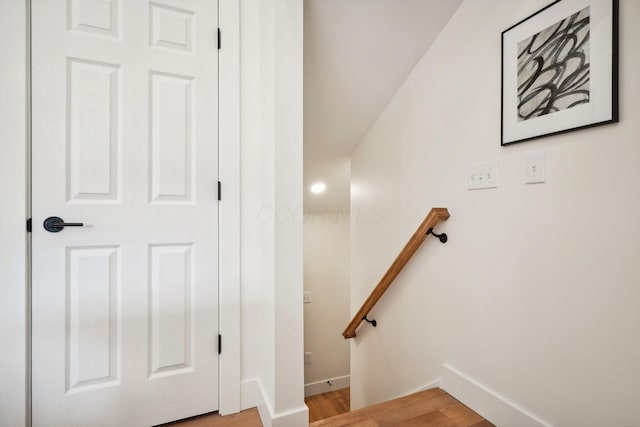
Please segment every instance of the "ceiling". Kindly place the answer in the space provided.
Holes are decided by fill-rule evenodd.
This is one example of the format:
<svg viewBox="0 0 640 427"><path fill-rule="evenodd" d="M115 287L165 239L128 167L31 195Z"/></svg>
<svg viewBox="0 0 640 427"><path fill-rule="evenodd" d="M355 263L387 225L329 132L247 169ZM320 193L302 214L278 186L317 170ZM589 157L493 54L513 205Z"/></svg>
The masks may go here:
<svg viewBox="0 0 640 427"><path fill-rule="evenodd" d="M305 0L304 7L304 203L306 212L348 212L350 201L350 155L394 95L415 65L438 35L463 0ZM327 190L321 194L310 194L309 187L319 181L327 183Z"/></svg>

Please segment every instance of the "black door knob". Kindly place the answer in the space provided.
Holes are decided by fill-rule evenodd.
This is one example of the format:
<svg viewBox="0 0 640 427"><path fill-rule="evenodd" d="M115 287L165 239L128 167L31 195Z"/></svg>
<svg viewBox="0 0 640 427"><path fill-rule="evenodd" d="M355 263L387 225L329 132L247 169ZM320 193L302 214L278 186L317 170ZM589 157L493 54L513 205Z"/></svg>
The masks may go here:
<svg viewBox="0 0 640 427"><path fill-rule="evenodd" d="M63 219L55 216L51 216L46 219L43 224L44 228L48 231L54 233L62 231L66 227L64 226L71 227L82 227L85 225L82 223L65 223Z"/></svg>

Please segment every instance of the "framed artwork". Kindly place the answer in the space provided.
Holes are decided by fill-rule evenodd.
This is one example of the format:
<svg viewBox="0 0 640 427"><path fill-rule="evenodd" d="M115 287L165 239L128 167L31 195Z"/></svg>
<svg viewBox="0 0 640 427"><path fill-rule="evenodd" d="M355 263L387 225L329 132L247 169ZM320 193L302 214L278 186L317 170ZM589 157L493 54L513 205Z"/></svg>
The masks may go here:
<svg viewBox="0 0 640 427"><path fill-rule="evenodd" d="M558 0L502 32L502 93L501 146L584 128L618 122L618 0Z"/></svg>

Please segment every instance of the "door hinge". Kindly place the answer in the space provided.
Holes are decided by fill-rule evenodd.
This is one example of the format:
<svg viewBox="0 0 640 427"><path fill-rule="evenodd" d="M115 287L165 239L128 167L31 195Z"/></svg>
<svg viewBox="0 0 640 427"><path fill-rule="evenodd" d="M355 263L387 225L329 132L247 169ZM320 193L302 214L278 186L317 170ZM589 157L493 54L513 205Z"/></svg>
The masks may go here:
<svg viewBox="0 0 640 427"><path fill-rule="evenodd" d="M218 181L218 201L221 201L222 193L222 188L221 183L222 182Z"/></svg>
<svg viewBox="0 0 640 427"><path fill-rule="evenodd" d="M32 220L30 217L26 222L26 228L27 232L32 232Z"/></svg>
<svg viewBox="0 0 640 427"><path fill-rule="evenodd" d="M220 355L222 352L222 337L219 333L218 335L218 354Z"/></svg>
<svg viewBox="0 0 640 427"><path fill-rule="evenodd" d="M221 48L221 31L219 27L217 30L217 47L219 51Z"/></svg>

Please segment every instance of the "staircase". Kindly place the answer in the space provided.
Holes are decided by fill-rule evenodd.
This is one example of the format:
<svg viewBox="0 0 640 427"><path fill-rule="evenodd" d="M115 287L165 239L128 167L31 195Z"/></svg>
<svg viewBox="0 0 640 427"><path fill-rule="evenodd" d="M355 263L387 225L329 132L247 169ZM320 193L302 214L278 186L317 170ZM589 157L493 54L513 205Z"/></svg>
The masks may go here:
<svg viewBox="0 0 640 427"><path fill-rule="evenodd" d="M489 422L441 389L434 388L407 396L310 423L310 427L328 427L349 426L372 427L400 426L405 427L419 426L424 427L493 427L494 425Z"/></svg>

